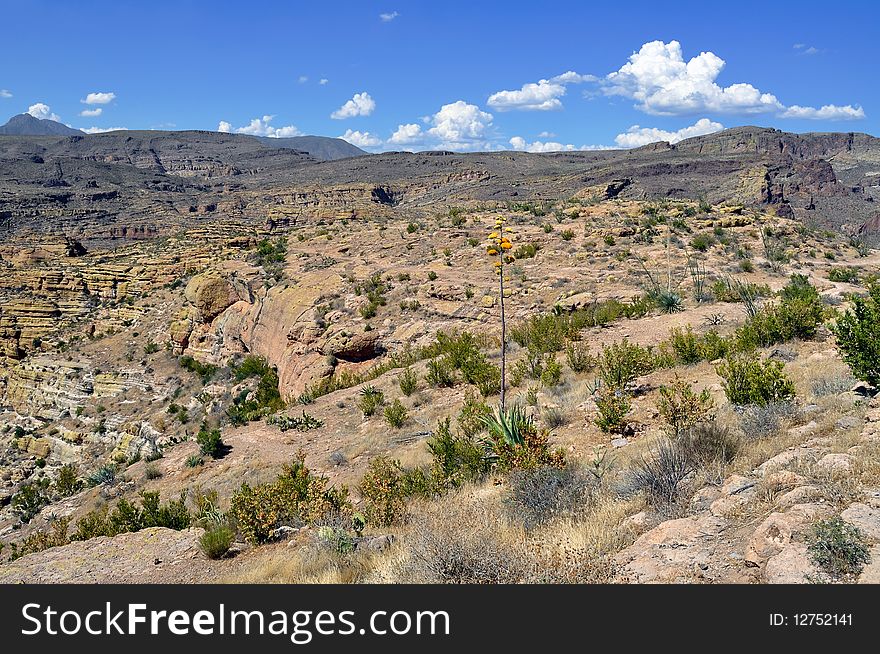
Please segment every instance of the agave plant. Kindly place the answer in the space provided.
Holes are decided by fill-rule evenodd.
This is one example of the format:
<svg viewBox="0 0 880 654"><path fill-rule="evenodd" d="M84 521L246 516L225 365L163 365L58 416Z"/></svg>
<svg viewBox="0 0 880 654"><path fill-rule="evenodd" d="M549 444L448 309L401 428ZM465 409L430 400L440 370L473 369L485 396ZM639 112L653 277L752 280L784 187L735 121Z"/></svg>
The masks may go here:
<svg viewBox="0 0 880 654"><path fill-rule="evenodd" d="M527 414L521 405L515 404L508 408L498 410L494 413L480 418L493 439L501 439L509 445L523 445L525 441L525 433L534 429L533 418Z"/></svg>

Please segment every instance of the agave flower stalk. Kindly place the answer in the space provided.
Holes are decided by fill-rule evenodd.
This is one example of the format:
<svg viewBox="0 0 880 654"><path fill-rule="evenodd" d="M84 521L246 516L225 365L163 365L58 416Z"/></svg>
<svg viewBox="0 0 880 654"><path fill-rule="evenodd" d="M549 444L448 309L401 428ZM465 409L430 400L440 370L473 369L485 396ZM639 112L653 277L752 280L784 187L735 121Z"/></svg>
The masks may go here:
<svg viewBox="0 0 880 654"><path fill-rule="evenodd" d="M500 407L503 412L505 407L506 385L506 325L504 283L505 279L504 271L505 263L512 263L514 259L510 252L512 248L511 238L513 230L505 226L506 218L498 217L495 221L494 230L488 235L487 254L494 259L494 269L499 278L500 306L501 325L502 329L501 340L501 371L500 394Z"/></svg>

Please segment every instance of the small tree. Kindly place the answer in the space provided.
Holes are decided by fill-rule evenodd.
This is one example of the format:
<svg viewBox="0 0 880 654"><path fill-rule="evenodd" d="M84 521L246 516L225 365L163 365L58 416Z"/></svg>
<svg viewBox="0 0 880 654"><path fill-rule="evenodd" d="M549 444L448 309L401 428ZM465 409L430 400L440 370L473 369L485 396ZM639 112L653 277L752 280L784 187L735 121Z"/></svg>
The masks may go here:
<svg viewBox="0 0 880 654"><path fill-rule="evenodd" d="M880 283L875 282L869 288L869 297L854 297L852 309L839 316L833 328L842 357L857 377L875 386L880 385Z"/></svg>
<svg viewBox="0 0 880 654"><path fill-rule="evenodd" d="M698 394L694 392L689 384L676 376L673 382L668 386L661 386L659 390L660 396L658 407L661 416L668 426L669 435L676 439L688 429L701 422L711 419L713 415L714 404L707 389Z"/></svg>
<svg viewBox="0 0 880 654"><path fill-rule="evenodd" d="M514 259L510 252L512 245L509 234L512 234L512 229L504 226L506 219L502 217L497 217L495 223L494 230L489 235L488 239L487 252L490 257L497 258L494 262L494 269L499 278L500 311L502 331L501 344L501 369L500 392L500 406L503 412L505 406L506 384L506 325L504 287L504 263L512 263Z"/></svg>

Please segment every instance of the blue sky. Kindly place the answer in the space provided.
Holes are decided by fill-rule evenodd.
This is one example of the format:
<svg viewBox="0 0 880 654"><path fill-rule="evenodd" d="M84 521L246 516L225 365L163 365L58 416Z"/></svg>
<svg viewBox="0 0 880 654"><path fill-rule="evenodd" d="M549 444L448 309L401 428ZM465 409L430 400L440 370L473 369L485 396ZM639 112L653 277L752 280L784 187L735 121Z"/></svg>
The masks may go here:
<svg viewBox="0 0 880 654"><path fill-rule="evenodd" d="M341 136L370 151L439 148L459 150L517 149L546 150L633 146L661 139L674 140L735 125L756 124L791 131L857 131L880 135L880 92L876 84L875 44L880 36L880 23L870 2L677 2L539 2L441 2L372 1L298 2L92 1L0 0L4 42L0 55L0 119L26 111L83 129L206 129L279 136L302 134Z"/></svg>

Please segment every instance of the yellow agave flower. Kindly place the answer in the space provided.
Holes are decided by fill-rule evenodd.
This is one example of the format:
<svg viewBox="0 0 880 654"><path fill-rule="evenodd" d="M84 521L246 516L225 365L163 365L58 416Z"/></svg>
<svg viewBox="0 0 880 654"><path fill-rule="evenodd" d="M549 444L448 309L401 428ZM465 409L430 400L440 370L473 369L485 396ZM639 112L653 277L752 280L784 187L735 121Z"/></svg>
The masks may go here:
<svg viewBox="0 0 880 654"><path fill-rule="evenodd" d="M497 250L493 248L489 248L487 251L488 254L493 256L498 254L498 252Z"/></svg>

